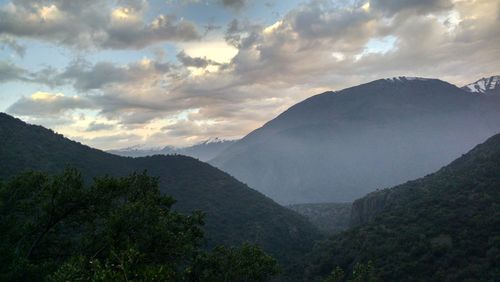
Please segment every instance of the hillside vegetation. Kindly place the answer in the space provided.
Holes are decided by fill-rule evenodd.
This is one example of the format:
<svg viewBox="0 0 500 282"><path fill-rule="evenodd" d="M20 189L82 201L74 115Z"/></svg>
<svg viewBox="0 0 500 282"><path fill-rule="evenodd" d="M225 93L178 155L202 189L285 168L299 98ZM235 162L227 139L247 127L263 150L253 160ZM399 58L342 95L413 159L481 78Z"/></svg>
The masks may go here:
<svg viewBox="0 0 500 282"><path fill-rule="evenodd" d="M377 277L381 281L496 281L500 275L499 261L500 257L500 161L500 133L438 171L423 178L388 189L373 193L355 202L352 209L358 226L328 240L317 246L309 258L306 276L306 281L321 281L338 267L348 273L356 263L366 264L371 261Z"/></svg>
<svg viewBox="0 0 500 282"><path fill-rule="evenodd" d="M336 233L346 230L350 224L351 211L352 203L311 203L309 204L298 204L286 206L290 209L306 217L312 224L325 233L330 235Z"/></svg>
<svg viewBox="0 0 500 282"><path fill-rule="evenodd" d="M226 245L237 245L248 242L257 244L278 259L282 265L291 265L312 247L314 240L320 237L319 232L303 217L281 206L227 174L207 164L186 156L158 156L139 158L120 157L94 149L73 141L40 126L29 125L8 115L0 113L0 179L6 180L23 171L30 170L59 173L69 166L80 170L86 182L90 184L93 177L106 175L115 176L125 176L136 171L141 172L145 170L152 176L159 177L159 187L162 193L169 195L178 200L174 209L185 214L198 210L205 212L205 244L209 247L221 244Z"/></svg>
<svg viewBox="0 0 500 282"><path fill-rule="evenodd" d="M60 175L50 176L43 173L29 172L16 176L10 181L0 184L0 267L0 281L208 281L264 281L277 274L279 270L276 261L257 247L246 244L238 248L217 247L213 252L206 252L201 247L203 216L199 211L186 216L171 210L174 198L160 194L158 180L143 173L120 178L103 177L95 179L91 186L86 186L80 173L72 168Z"/></svg>

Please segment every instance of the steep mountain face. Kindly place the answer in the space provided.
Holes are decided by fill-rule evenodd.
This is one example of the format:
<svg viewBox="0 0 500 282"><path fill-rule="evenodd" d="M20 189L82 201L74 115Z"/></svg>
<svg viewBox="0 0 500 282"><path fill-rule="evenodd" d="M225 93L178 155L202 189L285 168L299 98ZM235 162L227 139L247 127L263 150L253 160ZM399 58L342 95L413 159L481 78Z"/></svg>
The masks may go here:
<svg viewBox="0 0 500 282"><path fill-rule="evenodd" d="M217 138L213 138L199 143L192 146L179 148L171 146L167 146L161 149L147 148L143 148L139 146L134 146L132 147L108 151L109 153L121 156L130 157L141 157L157 155L171 155L176 154L189 156L204 161L209 161L236 142L236 140L225 140Z"/></svg>
<svg viewBox="0 0 500 282"><path fill-rule="evenodd" d="M337 266L348 269L358 262L365 263L371 260L381 281L496 281L499 276L498 260L500 256L500 234L498 228L500 224L500 133L438 171L422 178L388 189L372 193L356 201L353 206L354 222L357 226L319 245L311 255L306 281L320 281Z"/></svg>
<svg viewBox="0 0 500 282"><path fill-rule="evenodd" d="M117 156L94 149L73 141L40 126L30 125L0 112L0 179L6 179L22 171L30 169L51 172L61 172L67 165L79 169L87 179L106 174L116 176L122 176L137 171L147 170L149 174L160 178L160 187L163 192L174 197L178 201L174 208L184 213L199 210L206 212L205 227L209 247L215 244L238 244L246 241L260 244L265 249L283 262L287 263L307 251L318 236L318 232L306 219L292 211L280 206L271 200L225 173L207 164L186 156L156 156L140 158L129 158Z"/></svg>
<svg viewBox="0 0 500 282"><path fill-rule="evenodd" d="M473 83L464 86L462 89L469 92L490 95L500 95L500 76L491 76L493 77L483 78Z"/></svg>
<svg viewBox="0 0 500 282"><path fill-rule="evenodd" d="M310 202L349 202L379 188L388 187L422 176L436 170L472 148L486 138L500 131L500 100L498 96L478 95L467 92L448 83L435 79L409 78L401 77L380 80L335 92L328 92L314 96L292 107L260 128L251 133L216 157L211 163L279 202L287 204Z"/></svg>

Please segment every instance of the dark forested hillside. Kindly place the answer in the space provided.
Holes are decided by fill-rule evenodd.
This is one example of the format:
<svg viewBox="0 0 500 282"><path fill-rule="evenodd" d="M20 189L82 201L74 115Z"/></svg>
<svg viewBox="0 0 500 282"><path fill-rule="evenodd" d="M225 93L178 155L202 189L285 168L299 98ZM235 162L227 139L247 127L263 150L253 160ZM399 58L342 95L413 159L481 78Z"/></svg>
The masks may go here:
<svg viewBox="0 0 500 282"><path fill-rule="evenodd" d="M297 204L286 206L290 209L306 217L315 226L327 234L334 234L349 228L352 203L312 203L310 204Z"/></svg>
<svg viewBox="0 0 500 282"><path fill-rule="evenodd" d="M28 172L17 175L7 182L0 181L0 275L0 281L180 281L249 281L257 282L269 280L280 271L275 259L266 254L257 246L245 243L240 247L217 246L212 252L203 248L202 237L203 216L199 211L188 215L172 211L174 199L160 192L157 178L149 176L145 173L134 173L124 178L96 177L91 185L85 185L82 175L76 169L66 169L61 175L54 175L38 172Z"/></svg>
<svg viewBox="0 0 500 282"><path fill-rule="evenodd" d="M317 246L311 256L306 274L307 281L320 281L334 270L337 266L345 270L351 269L354 264L372 261L375 272L381 281L496 281L500 275L499 261L500 253L500 133L438 171L423 178L400 185L393 188L375 192L355 202L353 206L354 219L357 226Z"/></svg>
<svg viewBox="0 0 500 282"><path fill-rule="evenodd" d="M260 128L254 131L220 154L211 163L279 202L287 204L319 202L349 202L379 188L393 186L420 177L437 170L492 135L500 132L500 96L471 93L443 81L435 79L411 78L383 79L339 91L317 95L295 105Z"/></svg>
<svg viewBox="0 0 500 282"><path fill-rule="evenodd" d="M175 198L178 202L174 207L179 211L188 213L194 210L200 210L206 213L204 230L205 228L209 247L215 244L239 244L246 241L258 244L283 262L296 257L308 251L314 239L318 238L318 231L301 216L292 211L282 207L223 172L207 164L186 156L159 156L139 158L129 158L116 156L79 144L40 126L30 125L0 112L0 178L5 180L18 173L30 169L51 172L61 172L67 165L79 169L89 183L92 177L107 174L114 176L123 176L135 171L147 170L150 175L159 177L161 191Z"/></svg>

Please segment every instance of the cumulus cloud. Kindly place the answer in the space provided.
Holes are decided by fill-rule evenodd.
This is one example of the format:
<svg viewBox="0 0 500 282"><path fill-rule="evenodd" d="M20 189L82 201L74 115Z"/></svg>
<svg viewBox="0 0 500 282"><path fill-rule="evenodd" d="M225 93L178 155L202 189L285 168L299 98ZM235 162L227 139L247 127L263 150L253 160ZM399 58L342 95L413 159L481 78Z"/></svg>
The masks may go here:
<svg viewBox="0 0 500 282"><path fill-rule="evenodd" d="M125 136L113 134L99 139L84 136L82 140L98 147L117 139L124 144L143 142L151 144L184 144L203 140L209 137L237 138L258 127L298 101L326 90L335 90L383 77L405 75L441 78L462 85L477 77L498 74L500 62L500 31L499 4L493 0L463 1L428 0L422 1L391 1L375 0L346 5L337 4L324 0L315 0L297 7L271 24L266 26L246 20L234 20L228 23L224 36L227 43L237 49L236 54L226 61L190 52L182 46L176 58L182 65L162 61L166 56L161 54L155 59L145 59L123 65L107 62L90 63L84 60L76 60L62 70L47 68L38 72L30 72L11 64L0 62L0 81L17 80L35 81L51 85L72 85L80 95L78 99L57 95L49 102L31 97L22 98L8 109L13 112L37 114L60 113L83 108L95 111L97 116L105 121L83 127L93 132L107 133L125 129L130 135ZM97 129L105 124L116 124L115 129ZM213 71L197 72L191 69L206 69L217 66ZM136 12L145 9L140 6L130 8ZM135 26L138 19L128 19Z"/></svg>
<svg viewBox="0 0 500 282"><path fill-rule="evenodd" d="M433 12L438 12L444 10L448 10L452 8L453 4L451 0L422 0L418 1L410 0L371 0L369 3L369 8L379 10L388 15L393 15L400 12L405 11L411 11L416 12L420 14L425 14Z"/></svg>
<svg viewBox="0 0 500 282"><path fill-rule="evenodd" d="M136 82L144 80L160 79L162 75L168 73L171 67L170 64L147 59L119 66L109 62L99 62L93 65L83 59L78 59L71 63L64 71L53 76L52 79L56 84L62 84L69 83L74 85L75 89L82 91L105 88L110 85L120 83L125 84L129 82Z"/></svg>
<svg viewBox="0 0 500 282"><path fill-rule="evenodd" d="M16 1L8 3L0 8L0 34L45 40L59 44L80 48L140 49L159 42L168 41L187 41L199 39L200 36L195 25L189 21L179 20L173 15L158 15L152 20L148 22L144 18L148 7L147 1L115 1L111 2L94 0L86 1L55 1Z"/></svg>
<svg viewBox="0 0 500 282"><path fill-rule="evenodd" d="M25 116L57 116L69 110L87 108L91 108L92 104L89 100L76 96L70 97L60 93L37 92L28 97L23 97L10 106L7 110L8 113Z"/></svg>

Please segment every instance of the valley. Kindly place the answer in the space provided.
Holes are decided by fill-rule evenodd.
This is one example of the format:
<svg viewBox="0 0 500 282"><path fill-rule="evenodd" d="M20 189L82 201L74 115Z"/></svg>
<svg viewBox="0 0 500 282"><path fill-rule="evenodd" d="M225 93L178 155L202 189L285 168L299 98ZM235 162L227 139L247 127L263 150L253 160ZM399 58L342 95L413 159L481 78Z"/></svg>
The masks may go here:
<svg viewBox="0 0 500 282"><path fill-rule="evenodd" d="M230 257L255 256L244 271L254 271L253 261L261 261L267 267L256 272L256 282L272 277L278 281L342 281L355 278L364 281L423 281L430 276L442 281L473 280L493 281L498 275L498 216L500 176L500 136L493 133L499 131L500 97L495 94L473 93L439 80L400 78L381 80L335 92L329 92L314 96L294 106L241 140L205 142L183 149L166 149L153 150L131 149L106 152L78 143L44 127L30 124L0 112L0 198L1 222L6 242L19 240L11 223L22 220L42 220L24 203L50 187L56 191L73 191L60 201L62 206L80 203L85 214L95 212L90 207L103 204L92 193L102 193L105 198L108 187L81 197L92 199L81 203L71 193L87 193L83 186L99 187L105 183L122 183L121 193L134 189L157 189L156 197L170 197L168 211L176 218L186 217L191 225L190 246L200 249L171 259L176 261L185 255L195 272L170 269L169 275L180 275L173 281L210 281L222 273L235 278L248 277ZM84 268L84 262L62 261L54 242L63 241L70 245L87 243L76 240L61 230L67 229L76 234L94 234L94 229L74 228L67 218L51 226L32 243L41 253L23 258L6 243L1 250L36 270L45 256L53 257L48 275L66 275L66 267ZM6 257L3 279L9 280L29 274L21 270L11 270L13 261ZM141 245L135 245L147 256L161 261ZM193 156L206 160L211 157L208 164L182 153L199 152ZM96 214L85 218L94 225L96 217L108 215ZM97 248L98 241L89 241L87 248ZM31 208L49 199L42 198L41 202L30 202ZM137 269L137 275L151 275ZM39 184L52 178L61 180ZM145 183L134 187L139 178ZM84 275L97 275L96 269ZM127 230L125 237L136 233ZM114 261L104 256L100 260ZM76 246L71 253L80 252ZM138 206L130 212L139 212Z"/></svg>

